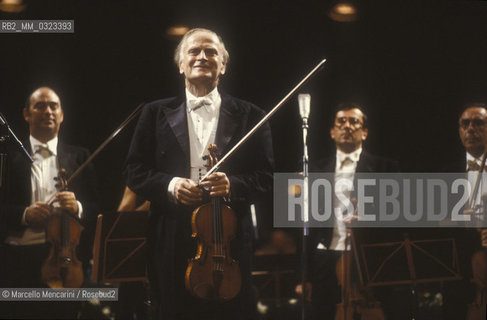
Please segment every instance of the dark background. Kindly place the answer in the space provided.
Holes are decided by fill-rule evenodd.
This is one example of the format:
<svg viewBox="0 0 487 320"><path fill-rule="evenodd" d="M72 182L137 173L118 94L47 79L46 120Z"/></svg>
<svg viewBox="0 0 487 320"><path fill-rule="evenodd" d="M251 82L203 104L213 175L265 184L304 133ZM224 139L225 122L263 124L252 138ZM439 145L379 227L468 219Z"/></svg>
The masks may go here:
<svg viewBox="0 0 487 320"><path fill-rule="evenodd" d="M269 112L323 57L328 59L323 71L303 89L312 95L309 142L311 159L330 155L335 152L328 133L334 105L344 100L354 100L364 105L370 119L370 133L365 147L372 152L399 160L403 171L438 171L443 164L463 155L457 131L457 120L461 105L469 101L486 100L487 70L487 1L401 1L379 0L358 2L359 20L349 23L334 22L326 15L334 1L278 1L258 0L236 1L45 1L26 1L28 8L20 14L0 13L0 19L75 19L75 34L0 34L0 108L19 137L26 138L28 133L21 111L25 100L32 90L41 85L52 86L60 95L66 116L60 136L66 142L84 146L94 151L140 102L171 96L182 90L183 82L171 58L177 42L165 36L165 30L174 23L211 28L223 37L232 58L220 86L222 90L255 103ZM293 98L271 119L276 159L276 171L297 171L302 153L300 119L298 114L297 99ZM103 210L115 210L120 199L124 183L122 175L123 165L135 122L124 130L95 160L101 186Z"/></svg>

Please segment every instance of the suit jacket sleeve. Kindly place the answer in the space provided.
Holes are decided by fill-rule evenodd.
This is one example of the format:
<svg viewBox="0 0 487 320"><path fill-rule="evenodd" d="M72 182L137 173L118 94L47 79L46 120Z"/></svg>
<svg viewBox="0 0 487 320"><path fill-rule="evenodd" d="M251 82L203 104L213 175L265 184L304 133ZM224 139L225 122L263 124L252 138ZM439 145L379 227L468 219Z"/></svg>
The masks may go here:
<svg viewBox="0 0 487 320"><path fill-rule="evenodd" d="M26 208L30 203L31 192L30 187L30 165L23 154L21 154L13 144L8 144L6 148L7 150L7 162L4 174L4 184L0 190L0 230L5 231L12 226L20 226L23 213Z"/></svg>
<svg viewBox="0 0 487 320"><path fill-rule="evenodd" d="M161 144L163 145L165 140L170 139L173 135L161 110L160 105L155 102L144 107L140 116L132 138L126 162L125 174L127 179L127 184L135 193L160 206L168 203L167 191L169 183L173 177L178 176L172 165L168 165L165 160L169 157L173 157L163 153L161 150ZM184 167L185 159L183 154L183 158L179 160L181 166ZM172 150L166 150L164 153L169 153Z"/></svg>
<svg viewBox="0 0 487 320"><path fill-rule="evenodd" d="M25 210L29 204L23 203L7 203L7 200L2 199L0 206L0 234L4 234L9 227L10 226L20 226L23 214Z"/></svg>
<svg viewBox="0 0 487 320"><path fill-rule="evenodd" d="M30 181L31 177L30 164L20 152L13 149L9 151L7 167L8 165L8 174L5 187L2 191L2 198L0 204L0 234L4 235L9 230L22 230L26 227L21 224L22 217L25 210L31 203L31 185ZM98 211L96 175L93 165L89 164L72 183L67 189L74 192L77 199L82 205L84 213L83 221L85 226L94 225ZM89 156L89 151L83 148L60 144L59 148L58 146L60 166L66 169L69 177Z"/></svg>

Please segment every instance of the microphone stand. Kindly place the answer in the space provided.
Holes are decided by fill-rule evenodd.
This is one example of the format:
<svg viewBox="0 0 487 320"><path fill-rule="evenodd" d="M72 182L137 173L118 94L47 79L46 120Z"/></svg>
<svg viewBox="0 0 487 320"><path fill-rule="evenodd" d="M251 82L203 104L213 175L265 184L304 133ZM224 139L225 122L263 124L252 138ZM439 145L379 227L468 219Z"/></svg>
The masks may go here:
<svg viewBox="0 0 487 320"><path fill-rule="evenodd" d="M306 290L306 285L307 251L307 238L309 234L308 225L309 213L308 198L309 194L308 189L308 158L307 135L309 126L308 125L308 117L302 117L303 155L303 186L302 190L303 198L303 223L302 246L301 264L302 272L301 276L302 278L302 320L305 320L306 298L307 293Z"/></svg>
<svg viewBox="0 0 487 320"><path fill-rule="evenodd" d="M3 196L4 191L6 187L5 186L5 181L7 169L7 158L8 156L5 150L4 151L5 144L7 140L7 136L5 135L0 134L0 202L3 202L4 197Z"/></svg>
<svg viewBox="0 0 487 320"><path fill-rule="evenodd" d="M31 163L35 162L34 161L30 155L30 154L25 148L21 142L17 137L8 124L5 118L1 112L0 115L0 125L4 125L7 129L8 132L6 136L4 136L0 137L0 143L2 143L9 139L7 138L12 138L13 140L23 152L30 162Z"/></svg>
<svg viewBox="0 0 487 320"><path fill-rule="evenodd" d="M33 160L29 153L17 137L8 124L3 114L0 112L0 127L6 127L6 133L0 132L0 201L4 202L4 198L6 195L6 188L5 184L7 173L7 163L8 155L6 149L6 144L9 139L13 139L16 145L20 148L31 164L33 163Z"/></svg>

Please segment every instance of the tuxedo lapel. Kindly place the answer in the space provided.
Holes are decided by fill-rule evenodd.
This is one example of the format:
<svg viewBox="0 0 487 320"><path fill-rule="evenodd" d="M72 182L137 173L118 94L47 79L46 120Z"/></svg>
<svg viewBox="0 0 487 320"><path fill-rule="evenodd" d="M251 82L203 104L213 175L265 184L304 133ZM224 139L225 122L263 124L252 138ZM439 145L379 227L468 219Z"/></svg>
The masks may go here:
<svg viewBox="0 0 487 320"><path fill-rule="evenodd" d="M58 156L57 156L59 167L58 169L65 169L66 171L66 178L68 178L77 170L79 165L81 165L76 162L76 154L72 153L70 153L67 149L66 145L62 144L63 143L58 143L58 147L57 150Z"/></svg>
<svg viewBox="0 0 487 320"><path fill-rule="evenodd" d="M11 162L13 165L11 174L15 179L19 179L19 181L26 181L22 183L24 188L23 193L30 203L31 199L32 182L31 181L31 165L30 161L28 161L26 156L21 152L11 152L12 158ZM32 156L31 147L29 139L27 139L23 144L26 149Z"/></svg>
<svg viewBox="0 0 487 320"><path fill-rule="evenodd" d="M376 171L374 167L373 169L373 164L369 156L365 150L364 149L361 153L359 160L357 164L356 172L372 172Z"/></svg>
<svg viewBox="0 0 487 320"><path fill-rule="evenodd" d="M457 162L456 167L456 172L466 172L467 170L467 161L465 156L464 158L463 158Z"/></svg>
<svg viewBox="0 0 487 320"><path fill-rule="evenodd" d="M215 140L215 144L217 145L219 152L223 155L228 152L227 148L239 125L240 120L238 116L238 111L233 101L230 96L222 94L222 103L220 108L220 112Z"/></svg>
<svg viewBox="0 0 487 320"><path fill-rule="evenodd" d="M186 103L184 102L176 108L167 107L163 107L163 111L168 122L181 148L185 154L188 160L190 158L189 137L187 121L186 108Z"/></svg>
<svg viewBox="0 0 487 320"><path fill-rule="evenodd" d="M228 151L227 148L238 127L240 122L238 109L229 95L221 94L222 100L216 134L215 141L219 151L222 155ZM162 108L168 123L172 130L178 142L188 159L190 159L190 154L189 137L187 121L186 103L184 102L176 108L169 106Z"/></svg>
<svg viewBox="0 0 487 320"><path fill-rule="evenodd" d="M336 156L332 158L326 163L323 171L326 172L335 172L336 164L336 160L337 162Z"/></svg>

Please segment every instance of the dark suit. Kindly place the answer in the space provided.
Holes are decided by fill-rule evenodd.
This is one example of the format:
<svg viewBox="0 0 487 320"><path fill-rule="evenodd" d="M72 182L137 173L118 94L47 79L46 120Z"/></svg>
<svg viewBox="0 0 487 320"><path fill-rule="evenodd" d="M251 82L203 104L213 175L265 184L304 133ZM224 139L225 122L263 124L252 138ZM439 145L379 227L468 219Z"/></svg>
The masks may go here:
<svg viewBox="0 0 487 320"><path fill-rule="evenodd" d="M395 161L373 155L364 150L362 150L356 169L356 173L386 173L399 172L399 164ZM330 246L333 228L313 228L309 238L312 240L311 246L316 245L320 242L327 247ZM319 160L315 162L310 162L310 172L335 172L336 162L336 157Z"/></svg>
<svg viewBox="0 0 487 320"><path fill-rule="evenodd" d="M271 135L269 125L264 125L219 171L227 173L231 186L231 201L230 205L237 214L237 237L232 243L232 255L239 260L243 283L242 290L235 300L221 305L204 304L190 297L184 288L184 275L188 259L195 255L195 242L191 237L191 212L195 208L172 203L167 196L168 185L173 177L190 177L190 151L185 98L181 97L155 101L145 106L138 122L128 154L126 171L128 187L151 202L149 232L150 241L149 258L150 279L156 305L161 319L176 319L181 312L192 319L191 308L200 303L200 313L204 314L207 307L208 317L227 317L232 313L237 318L247 319L256 305L251 305L250 279L252 246L251 223L249 212L249 202L270 189L272 184L273 157ZM264 116L264 112L252 104L221 93L222 100L215 142L221 154L225 154ZM220 314L212 312L217 307L229 312ZM193 311L196 318L199 311Z"/></svg>
<svg viewBox="0 0 487 320"><path fill-rule="evenodd" d="M2 237L2 242L6 234L18 236L21 236L26 227L21 224L21 221L25 208L31 204L31 193L32 193L30 164L24 155L17 150L17 147L9 146L7 170L8 175L4 197L4 201L0 205L0 215L2 231L0 234ZM89 165L78 177L73 180L72 184L68 186L68 190L74 192L78 201L80 201L83 207L84 215L83 221L89 226L89 222L95 222L98 211L97 207L96 180L96 176L93 166ZM66 169L67 173L67 177L70 177L74 172L89 156L89 151L80 147L65 144L58 142L58 158L60 167ZM27 150L31 149L30 142L27 140L24 144Z"/></svg>
<svg viewBox="0 0 487 320"><path fill-rule="evenodd" d="M464 228L444 229L448 231L441 230L445 233L448 232L456 238L460 263L460 269L463 275L467 279L471 279L472 273L470 259L473 253L482 249L480 234L476 228L470 228ZM452 173L462 173L466 172L467 165L466 160L466 156L463 157L446 165L442 170L443 172Z"/></svg>
<svg viewBox="0 0 487 320"><path fill-rule="evenodd" d="M449 163L445 166L442 169L443 172L454 173L459 173L466 172L467 167L466 158L466 157L461 158L463 159L457 159L454 161Z"/></svg>
<svg viewBox="0 0 487 320"><path fill-rule="evenodd" d="M472 256L477 252L481 250L486 250L481 245L480 233L474 228L444 228L440 230L434 230L434 236L438 237L452 237L455 239L459 261L460 272L464 279L460 281L447 282L443 290L443 295L444 299L443 308L446 320L464 319L467 313L467 306L473 301L476 289L471 280L473 276L472 269ZM463 157L449 163L441 169L442 172L453 173L459 173L466 172L467 166L466 155L463 153Z"/></svg>
<svg viewBox="0 0 487 320"><path fill-rule="evenodd" d="M43 262L48 255L50 246L46 243L42 244L18 246L4 244L5 236L21 237L26 227L21 224L23 212L31 203L31 166L25 155L19 152L15 146L9 146L7 169L8 173L2 201L0 205L0 226L1 230L0 261L0 287L45 287L40 278L40 270ZM82 223L84 227L78 248L78 257L83 263L85 271L91 258L95 221L97 212L96 177L93 166L89 165L67 188L74 193L77 199L83 206L83 216ZM0 303L0 314L7 317L46 318L62 318L75 316L79 306L73 303L63 304L61 308L54 308L45 303ZM88 150L59 142L57 151L60 167L66 169L68 178L88 158L89 154ZM31 149L29 141L24 144L27 150ZM85 275L85 281L89 280Z"/></svg>
<svg viewBox="0 0 487 320"><path fill-rule="evenodd" d="M323 250L318 250L317 247L319 243L323 244L327 249L330 245L333 234L333 228L311 228L307 244L308 252L308 277L311 281L312 285L311 310L311 316L312 320L335 319L336 304L340 302L340 292L336 275L335 267L341 255L341 251ZM373 155L363 150L362 150L355 172L372 173L399 172L399 164L395 161ZM335 157L320 160L315 162L310 162L310 172L335 172L336 164L336 155ZM361 234L367 231L365 230L360 230ZM362 237L367 236L362 234Z"/></svg>

